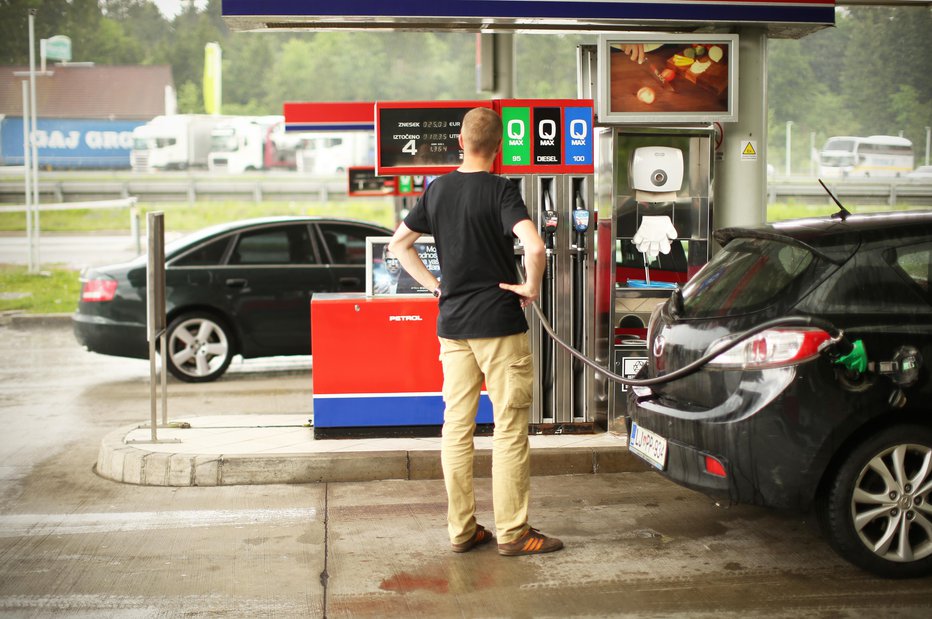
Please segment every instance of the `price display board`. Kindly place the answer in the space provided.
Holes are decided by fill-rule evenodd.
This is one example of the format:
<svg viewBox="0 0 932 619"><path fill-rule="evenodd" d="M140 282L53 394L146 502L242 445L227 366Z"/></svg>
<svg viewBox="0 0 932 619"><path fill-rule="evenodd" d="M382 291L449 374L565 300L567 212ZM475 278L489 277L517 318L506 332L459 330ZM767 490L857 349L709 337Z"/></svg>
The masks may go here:
<svg viewBox="0 0 932 619"><path fill-rule="evenodd" d="M380 176L376 175L374 167L368 166L361 167L348 167L348 196L364 196L393 195L396 190L396 182L394 177L388 176Z"/></svg>
<svg viewBox="0 0 932 619"><path fill-rule="evenodd" d="M459 135L463 117L470 110L476 107L492 108L492 101L442 101L438 102L376 102L377 173L395 175L424 175L443 174L456 169L462 162L463 153L459 145Z"/></svg>

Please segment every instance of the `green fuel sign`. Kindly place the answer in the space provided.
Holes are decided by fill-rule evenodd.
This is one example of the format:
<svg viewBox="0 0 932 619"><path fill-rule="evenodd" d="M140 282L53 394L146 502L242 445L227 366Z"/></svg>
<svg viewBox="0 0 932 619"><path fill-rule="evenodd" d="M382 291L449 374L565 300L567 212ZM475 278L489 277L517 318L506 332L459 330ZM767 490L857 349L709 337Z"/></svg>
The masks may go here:
<svg viewBox="0 0 932 619"><path fill-rule="evenodd" d="M503 107L501 111L504 131L502 151L502 166L531 165L531 151L532 131L530 131L530 107Z"/></svg>

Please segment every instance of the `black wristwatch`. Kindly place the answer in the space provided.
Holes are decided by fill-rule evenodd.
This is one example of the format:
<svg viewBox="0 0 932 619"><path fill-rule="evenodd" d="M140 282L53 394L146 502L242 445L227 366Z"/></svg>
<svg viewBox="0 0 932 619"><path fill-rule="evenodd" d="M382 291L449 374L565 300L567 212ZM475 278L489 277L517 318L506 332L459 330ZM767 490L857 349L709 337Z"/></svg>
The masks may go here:
<svg viewBox="0 0 932 619"><path fill-rule="evenodd" d="M432 295L436 298L439 298L440 296L440 291L439 286L432 291Z"/></svg>

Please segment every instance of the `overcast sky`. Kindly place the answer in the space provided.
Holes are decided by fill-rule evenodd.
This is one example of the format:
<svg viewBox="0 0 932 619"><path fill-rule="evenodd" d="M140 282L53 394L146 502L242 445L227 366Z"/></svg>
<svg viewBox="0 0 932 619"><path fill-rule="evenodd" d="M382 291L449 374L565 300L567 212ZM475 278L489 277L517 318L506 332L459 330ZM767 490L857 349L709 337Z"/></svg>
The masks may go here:
<svg viewBox="0 0 932 619"><path fill-rule="evenodd" d="M183 4L186 0L152 0L166 17L171 18L177 15L181 11ZM195 0L198 7L201 8L206 5L206 0Z"/></svg>

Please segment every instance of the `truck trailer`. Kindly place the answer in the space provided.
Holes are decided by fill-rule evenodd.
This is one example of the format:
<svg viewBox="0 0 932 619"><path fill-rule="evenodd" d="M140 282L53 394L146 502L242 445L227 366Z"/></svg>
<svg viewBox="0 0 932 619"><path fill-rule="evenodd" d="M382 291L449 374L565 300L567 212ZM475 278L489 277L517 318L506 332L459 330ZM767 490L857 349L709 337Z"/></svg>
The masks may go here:
<svg viewBox="0 0 932 619"><path fill-rule="evenodd" d="M130 154L132 147L132 132L145 122L141 120L113 120L95 119L37 118L35 139L38 158L38 166L42 169L125 169L130 167ZM0 165L25 165L24 148L23 117L0 117Z"/></svg>
<svg viewBox="0 0 932 619"><path fill-rule="evenodd" d="M233 117L216 126L212 132L210 153L208 159L208 169L215 171L237 174L247 171L277 169L296 169L295 150L296 144L285 136L283 116Z"/></svg>
<svg viewBox="0 0 932 619"><path fill-rule="evenodd" d="M184 170L190 168L207 168L212 132L217 125L226 121L228 117L197 114L178 114L172 115L158 116L148 123L135 129L133 133L133 149L131 155L132 167L134 171L145 172L167 170Z"/></svg>
<svg viewBox="0 0 932 619"><path fill-rule="evenodd" d="M375 143L374 132L369 131L319 132L309 132L301 133L296 157L298 171L310 175L334 175L345 174L350 167L371 166L375 165Z"/></svg>

